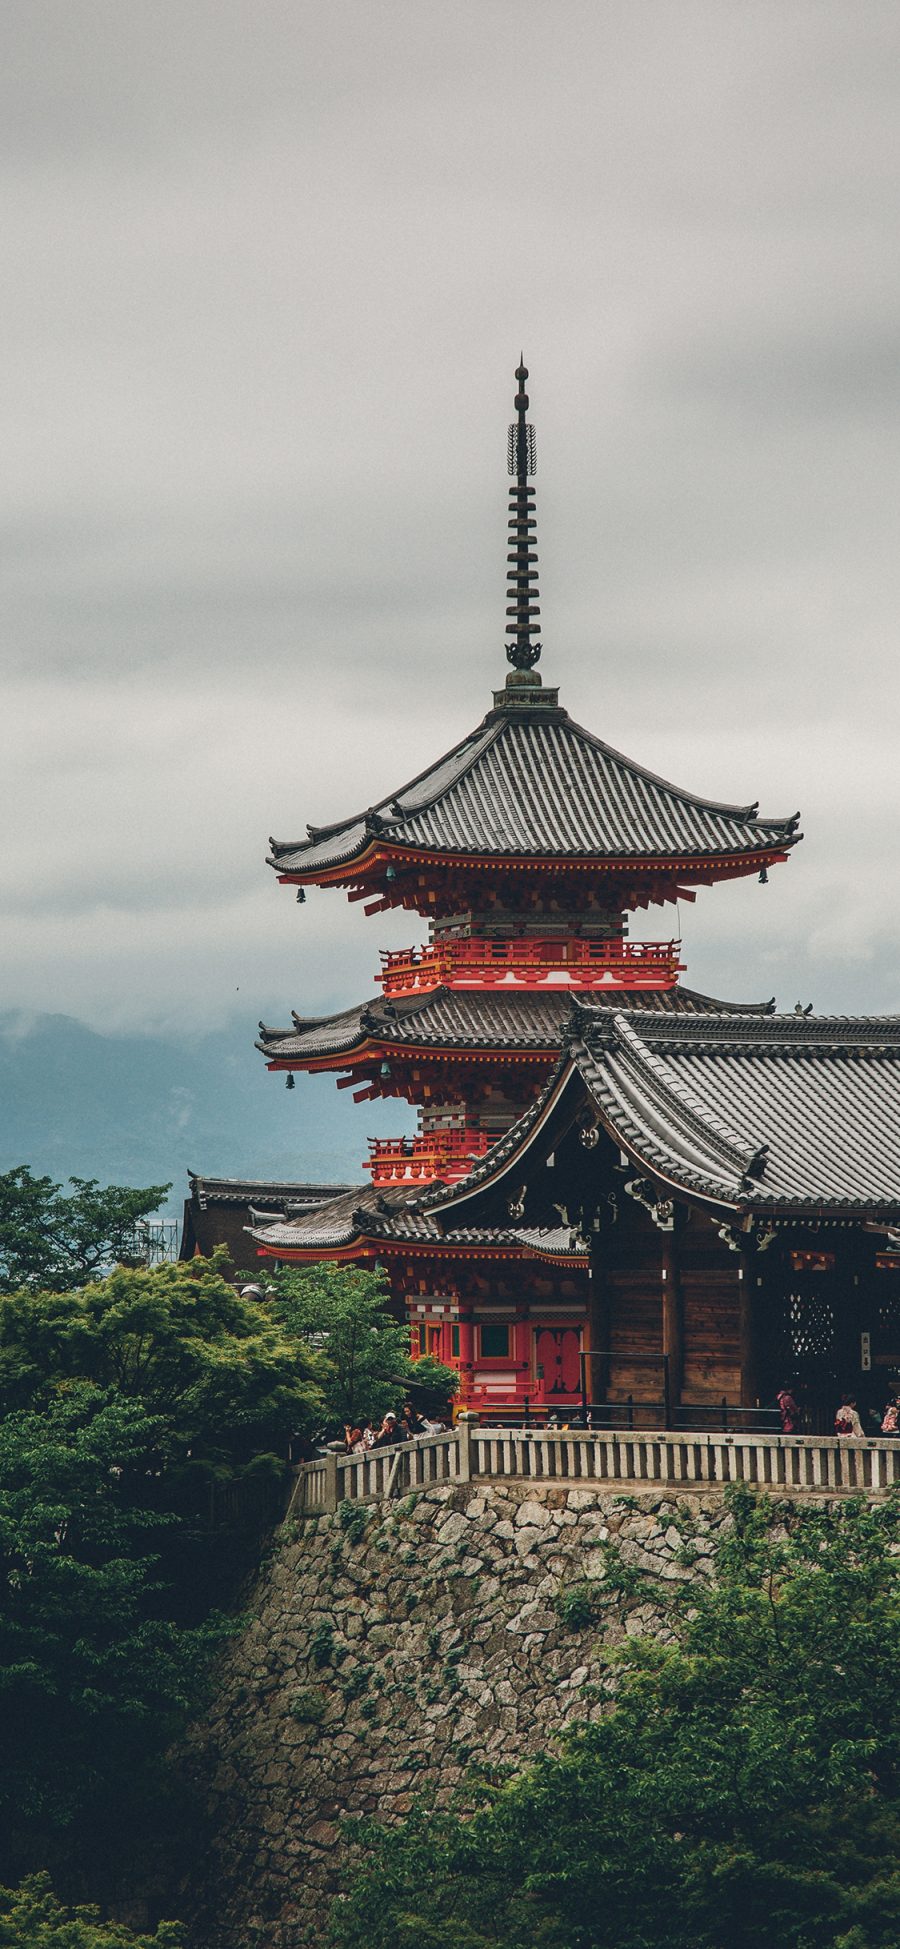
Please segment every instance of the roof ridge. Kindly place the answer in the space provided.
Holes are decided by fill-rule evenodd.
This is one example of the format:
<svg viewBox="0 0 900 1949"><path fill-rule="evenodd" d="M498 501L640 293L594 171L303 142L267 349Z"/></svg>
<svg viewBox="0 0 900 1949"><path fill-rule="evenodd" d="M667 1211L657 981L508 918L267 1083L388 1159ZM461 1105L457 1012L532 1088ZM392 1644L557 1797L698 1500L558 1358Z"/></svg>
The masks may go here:
<svg viewBox="0 0 900 1949"><path fill-rule="evenodd" d="M736 1203L738 1189L732 1176L716 1176L679 1157L656 1135L639 1122L635 1112L614 1092L610 1080L586 1043L583 1052L590 1060L589 1071L575 1061L583 1081L610 1124L615 1138L621 1142L626 1132L637 1153L636 1164L693 1189L699 1194L720 1203ZM721 1157L722 1146L704 1129L703 1140ZM671 1100L680 1120L687 1121L690 1114L676 1098ZM726 1156L725 1163L733 1169L734 1159ZM754 1154L747 1152L748 1162Z"/></svg>
<svg viewBox="0 0 900 1949"><path fill-rule="evenodd" d="M890 1046L900 1045L900 1015L868 1016L801 1016L785 1013L762 1015L733 1012L689 1015L671 1012L664 1017L649 1010L640 1016L652 1045L658 1038L673 1044L679 1041L687 1047L714 1047L722 1053L730 1046L741 1052L755 1047L772 1055L795 1052L806 1043L811 1050L844 1046L848 1049L864 1047L875 1057L883 1051L870 1043L873 1033L881 1032Z"/></svg>
<svg viewBox="0 0 900 1949"><path fill-rule="evenodd" d="M755 1147L746 1145L735 1130L713 1111L709 1111L695 1092L678 1078L669 1074L662 1060L644 1043L622 1011L613 1017L614 1032L623 1040L635 1067L650 1072L655 1090L676 1108L695 1136L702 1136L719 1155L724 1162L736 1164L740 1174L755 1154Z"/></svg>

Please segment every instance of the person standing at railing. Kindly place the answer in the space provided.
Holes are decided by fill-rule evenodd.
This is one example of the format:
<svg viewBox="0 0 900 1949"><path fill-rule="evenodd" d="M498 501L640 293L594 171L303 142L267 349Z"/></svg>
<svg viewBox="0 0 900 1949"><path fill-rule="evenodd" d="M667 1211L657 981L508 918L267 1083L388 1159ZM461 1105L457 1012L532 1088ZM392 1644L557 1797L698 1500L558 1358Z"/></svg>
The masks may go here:
<svg viewBox="0 0 900 1949"><path fill-rule="evenodd" d="M781 1428L783 1434L788 1435L798 1433L800 1424L800 1409L790 1390L786 1388L782 1388L777 1392L776 1399L781 1418Z"/></svg>

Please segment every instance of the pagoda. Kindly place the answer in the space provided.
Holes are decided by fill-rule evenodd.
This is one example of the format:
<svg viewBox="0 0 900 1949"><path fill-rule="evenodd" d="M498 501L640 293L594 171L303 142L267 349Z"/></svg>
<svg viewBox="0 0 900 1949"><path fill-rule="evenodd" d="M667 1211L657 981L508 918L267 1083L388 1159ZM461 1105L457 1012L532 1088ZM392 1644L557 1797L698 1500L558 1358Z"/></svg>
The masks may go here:
<svg viewBox="0 0 900 1949"><path fill-rule="evenodd" d="M564 1186L555 1205L557 1221L528 1228L523 1187L505 1185L505 1224L446 1229L426 1214L429 1206L477 1184L511 1131L532 1130L575 1020L764 1017L775 1004L726 1004L684 986L680 939L631 940L628 918L640 909L671 911L717 880L767 877L799 841L799 817L761 817L758 804L717 804L664 781L576 724L541 677L534 432L528 415L527 368L520 362L508 447L509 489L506 655L511 668L481 724L447 753L378 803L291 841L271 841L269 865L302 901L306 885L340 888L370 916L400 907L428 923L424 945L381 955L375 995L333 1017L293 1017L290 1027L260 1026L259 1048L275 1073L331 1071L359 1102L394 1096L417 1106L418 1128L412 1139L369 1139L369 1183L307 1211L291 1209L253 1231L260 1253L283 1262L377 1261L387 1270L396 1304L407 1309L417 1347L460 1367L463 1400L502 1407L569 1405L579 1399L590 1338L589 1251L572 1224Z"/></svg>

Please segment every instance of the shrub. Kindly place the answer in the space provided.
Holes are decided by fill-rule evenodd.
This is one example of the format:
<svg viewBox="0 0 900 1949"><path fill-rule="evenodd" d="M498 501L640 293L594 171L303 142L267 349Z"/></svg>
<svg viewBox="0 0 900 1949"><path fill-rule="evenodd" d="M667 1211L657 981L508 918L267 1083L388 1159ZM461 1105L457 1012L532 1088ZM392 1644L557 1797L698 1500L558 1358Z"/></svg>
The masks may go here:
<svg viewBox="0 0 900 1949"><path fill-rule="evenodd" d="M304 1688L295 1693L288 1708L292 1717L301 1723L318 1724L324 1717L327 1707L327 1702L322 1692L312 1688Z"/></svg>
<svg viewBox="0 0 900 1949"><path fill-rule="evenodd" d="M340 1503L337 1513L340 1528L348 1537L352 1545L362 1540L369 1522L369 1510L362 1504L345 1500Z"/></svg>

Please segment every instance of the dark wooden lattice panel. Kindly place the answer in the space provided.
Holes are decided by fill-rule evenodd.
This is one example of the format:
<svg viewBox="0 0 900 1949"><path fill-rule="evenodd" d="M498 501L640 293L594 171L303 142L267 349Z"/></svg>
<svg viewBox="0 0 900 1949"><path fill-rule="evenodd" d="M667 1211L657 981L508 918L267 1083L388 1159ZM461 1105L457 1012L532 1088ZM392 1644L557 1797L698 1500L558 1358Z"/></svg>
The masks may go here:
<svg viewBox="0 0 900 1949"><path fill-rule="evenodd" d="M900 1351L900 1278L890 1276L883 1281L883 1288L878 1291L877 1335L879 1351L890 1352Z"/></svg>
<svg viewBox="0 0 900 1949"><path fill-rule="evenodd" d="M788 1296L788 1320L791 1350L794 1362L799 1366L833 1369L835 1356L835 1309L830 1296L823 1291L803 1292L792 1291Z"/></svg>

